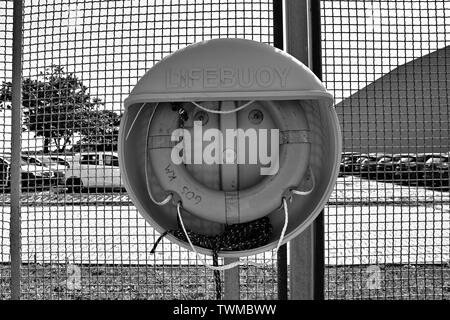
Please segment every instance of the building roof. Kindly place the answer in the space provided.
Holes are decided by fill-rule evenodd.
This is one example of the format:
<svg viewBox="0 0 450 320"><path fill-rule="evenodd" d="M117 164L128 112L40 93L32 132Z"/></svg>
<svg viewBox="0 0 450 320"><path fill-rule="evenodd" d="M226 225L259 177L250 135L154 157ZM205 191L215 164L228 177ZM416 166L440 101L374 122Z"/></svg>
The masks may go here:
<svg viewBox="0 0 450 320"><path fill-rule="evenodd" d="M356 151L362 148L371 152L389 152L393 153L408 152L444 152L450 150L449 128L450 66L450 45L422 57L409 62L396 68L346 99L335 106L338 114L343 132L345 151Z"/></svg>

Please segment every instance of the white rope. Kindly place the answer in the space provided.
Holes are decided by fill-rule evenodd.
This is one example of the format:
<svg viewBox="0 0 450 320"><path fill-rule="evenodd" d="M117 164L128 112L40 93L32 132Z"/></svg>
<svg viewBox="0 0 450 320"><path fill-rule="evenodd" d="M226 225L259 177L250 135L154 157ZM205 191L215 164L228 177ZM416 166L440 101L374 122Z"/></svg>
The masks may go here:
<svg viewBox="0 0 450 320"><path fill-rule="evenodd" d="M160 201L156 201L151 191L151 188L149 183L148 174L148 151L149 153L148 142L151 124L153 117L158 106L158 103L156 103L149 120L146 137L146 151L144 168L145 172L145 178L147 190L147 192L152 201L157 205L162 206L166 204L171 200L173 195L169 194L164 200Z"/></svg>
<svg viewBox="0 0 450 320"><path fill-rule="evenodd" d="M143 109L146 105L146 103L143 103L138 111L138 112L135 117L130 127L126 136L125 140L127 140L131 132L138 117Z"/></svg>
<svg viewBox="0 0 450 320"><path fill-rule="evenodd" d="M218 114L229 114L240 111L241 110L245 108L251 104L255 102L255 100L252 100L234 109L230 110L215 110L207 108L193 101L190 102L195 105L197 107L207 112Z"/></svg>
<svg viewBox="0 0 450 320"><path fill-rule="evenodd" d="M314 190L315 186L315 178L313 173L311 169L309 169L310 171L311 178L312 182L312 186L310 190L306 191L301 191L293 189L290 190L293 194L298 195L309 195Z"/></svg>
<svg viewBox="0 0 450 320"><path fill-rule="evenodd" d="M202 263L205 266L209 269L215 271L221 271L231 269L237 266L242 265L250 265L258 267L264 267L270 265L267 261L263 263L259 263L250 261L237 261L226 265L220 266L214 266L207 263L205 259L201 256L195 248L190 238L184 225L180 210L181 206L181 202L178 202L177 207L177 211L179 220L183 231L193 252L195 252L196 256ZM275 251L272 256L272 260L277 253L284 239L288 224L288 210L287 203L285 198L282 198L285 216L285 220L283 228L278 242Z"/></svg>
<svg viewBox="0 0 450 320"><path fill-rule="evenodd" d="M282 242L284 239L288 224L288 218L289 218L287 202L285 198L283 196L282 200L284 209L285 217L285 222L282 231L280 235L280 238L276 248L275 252L273 256L277 253L282 244Z"/></svg>

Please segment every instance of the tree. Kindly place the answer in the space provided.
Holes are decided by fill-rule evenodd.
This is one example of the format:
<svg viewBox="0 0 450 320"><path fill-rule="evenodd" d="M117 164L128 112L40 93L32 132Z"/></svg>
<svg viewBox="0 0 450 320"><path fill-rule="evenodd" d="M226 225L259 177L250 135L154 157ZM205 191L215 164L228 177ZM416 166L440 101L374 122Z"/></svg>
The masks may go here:
<svg viewBox="0 0 450 320"><path fill-rule="evenodd" d="M82 137L78 144L81 150L83 146L91 150L100 151L112 151L117 149L119 131L120 119L121 116L109 110L96 110L87 112L82 116L82 120L79 124Z"/></svg>
<svg viewBox="0 0 450 320"><path fill-rule="evenodd" d="M91 96L87 88L78 77L71 73L65 71L63 67L54 66L41 74L41 79L23 78L22 92L24 123L30 131L34 131L37 136L44 137L44 153L49 153L51 143L55 144L60 152L64 152L75 132L80 132L87 136L98 136L102 132L106 133L113 129L109 127L115 123L110 119L115 119L112 111L98 110L103 104L100 99ZM0 92L0 101L11 101L11 82L3 82ZM106 126L101 128L96 126Z"/></svg>
<svg viewBox="0 0 450 320"><path fill-rule="evenodd" d="M1 87L0 90L0 109L10 109L11 107L10 103L6 103L9 102L11 102L12 98L12 83L10 82L3 82Z"/></svg>

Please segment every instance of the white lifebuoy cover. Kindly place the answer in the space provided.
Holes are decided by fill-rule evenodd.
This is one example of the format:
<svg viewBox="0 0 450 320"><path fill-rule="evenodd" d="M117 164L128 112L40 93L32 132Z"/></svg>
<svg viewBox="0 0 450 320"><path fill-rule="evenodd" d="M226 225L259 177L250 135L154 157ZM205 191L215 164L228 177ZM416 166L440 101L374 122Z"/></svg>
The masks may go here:
<svg viewBox="0 0 450 320"><path fill-rule="evenodd" d="M125 101L125 107L138 103L169 101L186 101L253 100L303 100L312 99L329 106L333 104L333 97L311 70L296 59L285 52L266 44L248 40L238 39L215 39L198 43L175 52L154 65L139 81Z"/></svg>

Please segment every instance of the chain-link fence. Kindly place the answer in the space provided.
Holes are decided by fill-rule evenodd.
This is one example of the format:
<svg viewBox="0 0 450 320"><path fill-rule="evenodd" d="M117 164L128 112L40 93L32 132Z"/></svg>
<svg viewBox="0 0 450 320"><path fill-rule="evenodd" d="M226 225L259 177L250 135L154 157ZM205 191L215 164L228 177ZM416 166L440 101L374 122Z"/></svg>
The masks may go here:
<svg viewBox="0 0 450 320"><path fill-rule="evenodd" d="M220 37L246 38L268 43L272 43L272 1L206 1L196 4L179 1L169 3L161 1L42 1L38 3L25 0L23 18L23 90L22 177L22 297L26 299L116 299L203 299L215 297L213 275L189 252L165 240L160 243L154 254L149 253L159 235L139 214L122 187L118 164L117 151L118 126L123 108L122 102L142 75L155 63L174 51L194 42ZM241 298L272 299L276 297L276 273L273 266L266 269L241 267ZM4 295L8 297L8 206L10 193L2 193L3 224L2 251ZM5 73L1 78L10 82L10 75ZM255 257L270 260L271 254ZM6 71L12 68L5 61ZM11 1L1 3L12 7Z"/></svg>
<svg viewBox="0 0 450 320"><path fill-rule="evenodd" d="M202 1L194 4L183 1L84 1L24 1L23 24L23 99L21 227L21 297L27 299L209 299L215 298L213 274L191 253L163 239L153 254L149 253L159 235L139 214L122 187L116 151L118 132L123 100L146 70L165 56L191 43L218 37L245 38L273 44L273 1ZM323 81L335 97L344 137L344 156L336 188L325 210L325 298L448 298L450 289L449 244L450 231L449 182L449 100L447 38L450 8L446 1L334 1L321 1ZM0 1L0 9L4 18L0 24L0 38L6 48L0 56L0 79L3 83L1 93L0 158L0 297L10 298L10 189L12 30L12 1ZM240 267L240 298L245 299L277 299L277 260L269 252L250 259L271 261L266 268Z"/></svg>
<svg viewBox="0 0 450 320"><path fill-rule="evenodd" d="M325 222L326 234L326 293L329 298L375 298L416 299L449 297L450 273L449 263L450 245L449 167L448 156L450 151L449 134L450 56L448 30L450 19L450 7L448 1L322 1L322 39L324 80L328 88L334 92L344 138L344 151L340 177L335 188L335 194L330 200Z"/></svg>
<svg viewBox="0 0 450 320"><path fill-rule="evenodd" d="M12 12L13 6L12 2L1 1L0 8L3 18L0 23L0 38L3 45L4 49L0 55L0 82L11 81L12 73ZM10 223L8 202L2 201L0 209L0 257L1 261L0 274L0 297L3 299L9 296L9 288L10 270L9 263L10 259L9 250L9 227ZM11 112L8 108L10 97L1 97L0 116L0 150L8 150L11 146ZM9 185L9 162L2 157L0 160L0 195L4 195L8 191Z"/></svg>

